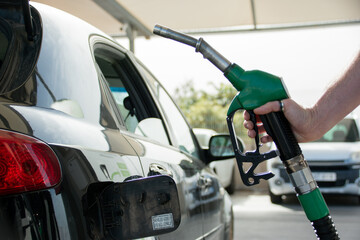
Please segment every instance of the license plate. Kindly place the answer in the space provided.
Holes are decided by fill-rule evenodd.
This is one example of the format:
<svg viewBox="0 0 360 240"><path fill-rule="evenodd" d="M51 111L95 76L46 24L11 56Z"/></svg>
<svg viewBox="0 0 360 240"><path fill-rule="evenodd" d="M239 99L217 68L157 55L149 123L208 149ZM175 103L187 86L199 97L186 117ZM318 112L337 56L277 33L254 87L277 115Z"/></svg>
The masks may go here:
<svg viewBox="0 0 360 240"><path fill-rule="evenodd" d="M332 182L336 181L337 178L336 173L332 172L313 172L312 174L315 180L321 182L328 181Z"/></svg>

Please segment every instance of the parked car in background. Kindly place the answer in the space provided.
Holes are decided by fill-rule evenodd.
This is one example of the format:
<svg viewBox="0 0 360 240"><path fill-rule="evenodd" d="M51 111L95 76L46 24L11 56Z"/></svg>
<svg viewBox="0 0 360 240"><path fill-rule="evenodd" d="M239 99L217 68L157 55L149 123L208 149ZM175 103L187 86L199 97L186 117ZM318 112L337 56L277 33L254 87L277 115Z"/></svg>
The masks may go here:
<svg viewBox="0 0 360 240"><path fill-rule="evenodd" d="M300 144L303 154L309 165L315 180L316 180L320 189L323 194L338 194L358 196L360 202L360 140L359 136L360 128L359 120L355 115L350 115L337 124L322 137L318 140L313 142L305 143ZM276 176L269 180L269 188L271 201L274 203L281 203L284 195L294 194L294 190L287 174L279 158L275 158L267 161L268 170L273 172Z"/></svg>
<svg viewBox="0 0 360 240"><path fill-rule="evenodd" d="M148 237L154 239L233 239L233 216L231 199L209 166L206 158L186 120L163 87L137 58L104 33L74 16L48 6L24 0L0 1L0 231L3 239L128 239Z"/></svg>
<svg viewBox="0 0 360 240"><path fill-rule="evenodd" d="M229 159L218 161L214 161L210 163L210 166L219 177L221 185L225 187L229 194L233 194L235 190L236 186L235 177L237 167L235 158L229 158ZM209 147L209 142L211 137L218 134L215 130L203 128L192 128L200 144L201 148L206 149ZM239 141L239 147L242 152L244 149L244 145L240 139Z"/></svg>

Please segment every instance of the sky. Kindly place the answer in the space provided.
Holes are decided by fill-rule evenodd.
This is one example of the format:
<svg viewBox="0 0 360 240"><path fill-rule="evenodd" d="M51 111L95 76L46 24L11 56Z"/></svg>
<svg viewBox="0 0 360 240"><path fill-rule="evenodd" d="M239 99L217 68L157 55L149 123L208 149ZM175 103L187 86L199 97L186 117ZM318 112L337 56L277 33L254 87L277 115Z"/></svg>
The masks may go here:
<svg viewBox="0 0 360 240"><path fill-rule="evenodd" d="M274 30L213 34L192 35L196 38L202 38L231 62L236 63L246 70L258 69L282 77L292 98L304 106L312 106L322 94L329 84L338 79L350 64L360 49L360 24L320 27L302 28L287 30ZM194 48L162 37L154 36L148 40L139 37L135 41L135 54L151 71L171 94L179 87L187 81L192 80L197 90L215 91L210 83L217 85L223 83L230 84L221 71L214 66L200 54L195 52ZM125 47L129 47L126 39L118 40ZM355 112L360 116L360 107Z"/></svg>

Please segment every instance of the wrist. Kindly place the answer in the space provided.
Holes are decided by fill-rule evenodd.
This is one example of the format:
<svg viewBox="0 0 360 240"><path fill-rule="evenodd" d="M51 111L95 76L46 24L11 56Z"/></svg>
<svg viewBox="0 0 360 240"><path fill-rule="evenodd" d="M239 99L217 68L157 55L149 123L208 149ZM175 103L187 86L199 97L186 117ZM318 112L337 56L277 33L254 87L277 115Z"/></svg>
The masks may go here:
<svg viewBox="0 0 360 240"><path fill-rule="evenodd" d="M317 107L315 105L314 107L305 109L306 113L307 111L306 118L308 119L307 124L309 136L309 141L313 141L318 139L322 137L326 132L325 128L324 127L325 125L320 115Z"/></svg>

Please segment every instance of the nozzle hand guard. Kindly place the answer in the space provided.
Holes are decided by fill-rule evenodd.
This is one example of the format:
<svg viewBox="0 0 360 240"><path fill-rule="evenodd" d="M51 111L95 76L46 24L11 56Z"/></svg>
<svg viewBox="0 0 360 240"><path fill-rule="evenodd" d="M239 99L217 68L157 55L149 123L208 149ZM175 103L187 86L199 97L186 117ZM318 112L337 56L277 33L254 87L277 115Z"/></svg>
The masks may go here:
<svg viewBox="0 0 360 240"><path fill-rule="evenodd" d="M273 158L277 156L277 151L271 151L266 153L260 154L260 146L259 142L258 129L256 125L256 117L253 111L249 111L251 118L251 120L254 124L254 129L256 132L255 142L256 148L253 152L250 151L243 153L238 146L237 139L233 123L233 118L236 111L235 111L227 115L227 123L233 146L238 167L243 183L248 186L252 186L260 183L260 179L268 180L274 176L273 172L268 172L254 173L259 164L264 161ZM244 163L251 163L251 165L246 171L245 169Z"/></svg>

